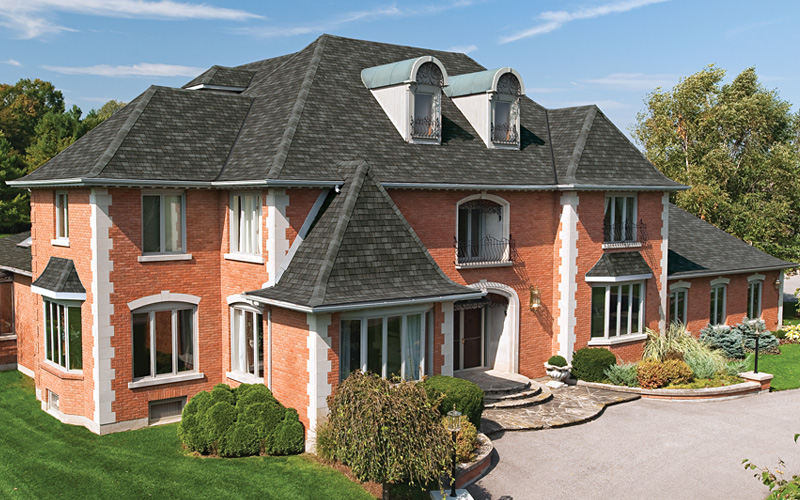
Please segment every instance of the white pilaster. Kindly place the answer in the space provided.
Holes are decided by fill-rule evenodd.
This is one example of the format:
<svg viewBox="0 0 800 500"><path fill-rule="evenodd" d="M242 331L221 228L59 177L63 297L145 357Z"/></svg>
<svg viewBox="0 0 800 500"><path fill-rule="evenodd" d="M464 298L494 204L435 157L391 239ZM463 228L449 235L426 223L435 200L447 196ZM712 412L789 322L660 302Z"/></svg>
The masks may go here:
<svg viewBox="0 0 800 500"><path fill-rule="evenodd" d="M578 235L577 226L578 220L577 207L579 203L579 195L575 192L566 192L561 196L562 213L560 219L560 228L559 239L561 244L559 250L560 263L559 268L559 275L560 279L558 287L559 294L557 323L558 329L559 355L565 357L570 363L575 342L577 274L577 262L578 250L577 245Z"/></svg>
<svg viewBox="0 0 800 500"><path fill-rule="evenodd" d="M288 252L290 247L289 242L286 236L286 231L289 227L289 222L286 216L286 208L289 204L289 197L283 189L274 189L269 189L266 197L267 213L267 243L268 259L267 264L268 280L265 286L271 286L275 284L279 271L280 265Z"/></svg>
<svg viewBox="0 0 800 500"><path fill-rule="evenodd" d="M669 295L669 288L667 284L668 276L668 263L669 207L669 194L665 192L662 198L662 222L661 239L662 237L661 248L662 255L661 262L661 272L659 288L660 301L659 312L659 330L664 331L666 328L666 323Z"/></svg>
<svg viewBox="0 0 800 500"><path fill-rule="evenodd" d="M443 364L441 368L441 375L453 376L454 361L453 358L453 341L454 325L453 310L454 302L442 302L443 320L441 327L441 331L444 339L441 349L443 357Z"/></svg>
<svg viewBox="0 0 800 500"><path fill-rule="evenodd" d="M109 276L114 266L109 254L113 246L113 242L109 235L109 229L113 226L109 210L113 199L106 189L96 188L91 191L90 198L91 254L92 326L93 348L92 353L94 362L93 373L94 389L93 393L94 405L93 420L97 426L116 422L116 417L110 406L115 399L115 392L112 388L112 382L115 378L115 371L111 366L115 353L110 341L115 332L110 320L114 312L111 295L115 290Z"/></svg>
<svg viewBox="0 0 800 500"><path fill-rule="evenodd" d="M778 281L779 279L778 300L778 322L777 329L783 329L783 311L784 309L783 300L785 277L783 270L779 270Z"/></svg>
<svg viewBox="0 0 800 500"><path fill-rule="evenodd" d="M313 450L316 434L316 426L327 414L327 397L333 392L328 377L333 365L328 358L328 352L331 347L331 339L328 333L328 328L331 323L331 314L315 314L309 313L306 318L309 326L307 344L309 355L307 367L308 371L308 379L307 392L309 396L309 406L307 412L309 422L306 445L307 450Z"/></svg>

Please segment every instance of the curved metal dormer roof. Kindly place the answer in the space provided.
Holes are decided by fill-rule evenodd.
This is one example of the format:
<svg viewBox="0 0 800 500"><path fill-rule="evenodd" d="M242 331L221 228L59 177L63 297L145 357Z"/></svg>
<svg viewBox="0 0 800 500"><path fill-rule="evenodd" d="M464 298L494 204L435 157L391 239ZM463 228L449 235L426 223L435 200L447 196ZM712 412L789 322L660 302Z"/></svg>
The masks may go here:
<svg viewBox="0 0 800 500"><path fill-rule="evenodd" d="M369 89L373 89L395 85L403 83L411 83L417 81L417 74L421 66L426 63L433 63L438 67L442 74L442 87L446 87L449 83L448 74L443 64L436 57L430 56L424 56L416 58L400 61L383 65L367 68L361 71L361 76L363 84Z"/></svg>
<svg viewBox="0 0 800 500"><path fill-rule="evenodd" d="M512 68L508 67L493 69L460 75L450 77L450 85L444 90L448 97L455 97L486 93L498 93L498 84L501 77L507 74L512 74L519 81L519 95L525 95L525 89L523 80L520 74Z"/></svg>

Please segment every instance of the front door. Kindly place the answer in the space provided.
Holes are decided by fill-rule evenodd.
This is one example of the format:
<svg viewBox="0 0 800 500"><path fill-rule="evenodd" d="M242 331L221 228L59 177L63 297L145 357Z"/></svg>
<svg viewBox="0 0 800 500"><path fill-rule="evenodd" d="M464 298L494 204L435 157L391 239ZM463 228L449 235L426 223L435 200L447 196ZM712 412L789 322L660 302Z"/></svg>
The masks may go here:
<svg viewBox="0 0 800 500"><path fill-rule="evenodd" d="M479 367L483 366L483 352L484 308L463 310L463 315L461 340L463 361L462 365L463 369Z"/></svg>

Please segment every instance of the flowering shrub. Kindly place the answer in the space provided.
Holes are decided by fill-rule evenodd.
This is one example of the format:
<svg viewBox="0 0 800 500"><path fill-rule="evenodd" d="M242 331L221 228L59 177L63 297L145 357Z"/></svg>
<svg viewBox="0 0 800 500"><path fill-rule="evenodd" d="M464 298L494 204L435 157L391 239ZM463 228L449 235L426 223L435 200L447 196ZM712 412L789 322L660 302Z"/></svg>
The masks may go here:
<svg viewBox="0 0 800 500"><path fill-rule="evenodd" d="M800 325L793 325L782 328L785 334L785 338L794 341L800 341Z"/></svg>

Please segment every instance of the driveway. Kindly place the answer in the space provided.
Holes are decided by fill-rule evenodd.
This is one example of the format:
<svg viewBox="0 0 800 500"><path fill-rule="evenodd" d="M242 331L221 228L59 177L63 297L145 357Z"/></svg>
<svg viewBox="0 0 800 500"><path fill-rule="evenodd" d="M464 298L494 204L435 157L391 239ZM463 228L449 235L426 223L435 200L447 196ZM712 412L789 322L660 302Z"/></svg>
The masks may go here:
<svg viewBox="0 0 800 500"><path fill-rule="evenodd" d="M475 500L486 499L638 499L763 499L769 491L741 463L746 457L759 465L775 468L780 457L787 463L788 476L800 473L800 444L794 444L793 435L800 432L800 389L730 400L711 402L679 402L640 400L610 407L595 421L571 427L538 431L508 432L494 439L498 459L492 472L468 488Z"/></svg>

